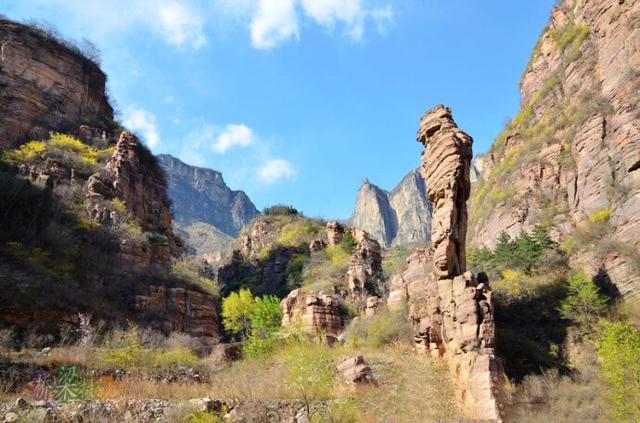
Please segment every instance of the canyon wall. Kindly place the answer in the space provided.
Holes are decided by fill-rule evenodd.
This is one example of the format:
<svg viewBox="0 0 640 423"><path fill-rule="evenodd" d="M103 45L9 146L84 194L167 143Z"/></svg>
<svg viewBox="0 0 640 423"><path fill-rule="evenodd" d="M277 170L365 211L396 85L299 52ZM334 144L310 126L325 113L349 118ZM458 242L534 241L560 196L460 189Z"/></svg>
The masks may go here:
<svg viewBox="0 0 640 423"><path fill-rule="evenodd" d="M502 231L514 237L538 224L549 227L577 267L611 280L623 295L640 296L640 112L640 3L636 1L589 1L563 0L554 8L549 22L535 47L520 83L522 97L520 110L495 141L486 157L480 181L474 188L471 205L470 241L473 246L493 246Z"/></svg>

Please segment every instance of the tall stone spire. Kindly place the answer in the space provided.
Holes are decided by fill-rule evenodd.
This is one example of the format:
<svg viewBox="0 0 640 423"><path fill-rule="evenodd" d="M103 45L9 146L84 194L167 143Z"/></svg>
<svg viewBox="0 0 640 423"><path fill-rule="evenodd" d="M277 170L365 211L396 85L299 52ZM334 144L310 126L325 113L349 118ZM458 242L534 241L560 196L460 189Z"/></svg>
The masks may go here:
<svg viewBox="0 0 640 423"><path fill-rule="evenodd" d="M463 274L466 270L465 250L468 212L466 203L470 194L470 168L472 156L472 138L458 127L453 120L450 108L439 105L424 114L416 137L425 147L422 157L421 172L428 188L428 197L433 209L432 232L432 243L434 251L434 265L439 279L447 279Z"/></svg>

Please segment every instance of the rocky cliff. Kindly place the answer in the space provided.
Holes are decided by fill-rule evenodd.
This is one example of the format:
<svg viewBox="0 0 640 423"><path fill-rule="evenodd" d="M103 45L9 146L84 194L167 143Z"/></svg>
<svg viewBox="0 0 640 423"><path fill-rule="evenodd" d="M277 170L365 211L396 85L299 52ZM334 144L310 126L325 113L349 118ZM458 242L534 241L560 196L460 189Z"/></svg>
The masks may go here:
<svg viewBox="0 0 640 423"><path fill-rule="evenodd" d="M429 241L431 228L431 207L426 196L426 190L424 182L418 171L414 170L407 174L399 184L390 192L382 189L365 179L359 190L355 208L351 220L353 226L364 230L373 236L383 247L400 246Z"/></svg>
<svg viewBox="0 0 640 423"><path fill-rule="evenodd" d="M390 282L389 308L398 310L406 307L415 331L415 342L419 349L447 360L456 386L457 399L467 418L500 420L500 408L496 397L501 379L500 367L495 355L495 328L493 300L486 275L482 274L477 277L467 271L465 258L467 217L466 202L470 193L470 174L472 151L472 138L456 127L449 108L440 105L428 111L421 119L418 139L425 147L422 157L422 173L427 183L429 200L433 206L433 221L431 235L433 247L429 249L419 249L408 260L407 267L403 273L394 276Z"/></svg>
<svg viewBox="0 0 640 423"><path fill-rule="evenodd" d="M75 49L34 28L0 20L0 132L0 147L12 146L28 137L33 139L15 148L9 148L0 155L0 207L3 211L0 222L0 290L5 294L0 302L0 326L21 332L59 335L69 331L78 334L87 316L111 326L131 320L168 332L174 330L216 339L218 329L214 298L208 292L201 275L181 276L174 273L173 264L185 250L174 233L165 176L155 157L137 138L112 121L112 110L105 97L105 76L99 68Z"/></svg>
<svg viewBox="0 0 640 423"><path fill-rule="evenodd" d="M35 28L0 19L0 148L9 148L27 139L39 139L45 137L49 131L66 131L77 128L78 124L89 118L95 121L111 122L113 118L113 110L107 100L105 93L106 76L95 63L67 46L63 45L42 31Z"/></svg>
<svg viewBox="0 0 640 423"><path fill-rule="evenodd" d="M215 170L191 166L170 155L158 155L159 163L167 175L168 183L168 193L173 203L174 220L182 226L188 226L200 222L211 225L229 236L237 237L241 229L251 221L259 212L246 194L242 191L231 190L225 183L221 173Z"/></svg>
<svg viewBox="0 0 640 423"><path fill-rule="evenodd" d="M473 194L470 236L473 246L492 245L503 230L513 236L538 224L549 226L577 265L612 280L622 294L640 295L640 275L638 250L640 241L640 115L638 111L640 79L640 4L636 1L587 1L563 0L554 8L549 22L535 48L521 80L521 109L494 143L486 158L485 168Z"/></svg>

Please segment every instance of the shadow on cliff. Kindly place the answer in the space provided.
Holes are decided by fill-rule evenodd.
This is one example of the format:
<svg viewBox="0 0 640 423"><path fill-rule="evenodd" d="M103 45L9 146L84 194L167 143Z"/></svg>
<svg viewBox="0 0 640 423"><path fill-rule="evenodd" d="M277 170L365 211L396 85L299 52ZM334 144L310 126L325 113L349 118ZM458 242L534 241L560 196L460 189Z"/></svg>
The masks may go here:
<svg viewBox="0 0 640 423"><path fill-rule="evenodd" d="M292 290L299 287L301 283L304 260L309 254L307 246L289 247L277 245L270 248L266 254L253 260L246 260L238 253L234 254L230 263L220 268L218 276L222 298L232 291L236 291L242 288L249 288L253 294L258 296L267 295L274 295L282 299Z"/></svg>
<svg viewBox="0 0 640 423"><path fill-rule="evenodd" d="M526 375L533 374L538 374L548 369L554 368L565 374L570 372L560 352L566 339L570 322L562 317L559 310L561 302L567 297L567 288L561 279L550 284L538 287L531 294L516 298L509 298L500 295L496 295L497 351L500 357L504 359L505 370L510 380L521 382Z"/></svg>
<svg viewBox="0 0 640 423"><path fill-rule="evenodd" d="M67 328L77 327L78 313L92 315L94 323L102 319L107 325L124 324L130 319L145 325L148 317L136 312L134 305L137 295L149 295L150 286L182 287L202 292L201 288L170 274L165 267L152 265L145 267L122 264L118 256L120 237L104 226L83 223L53 191L51 186L41 187L15 174L12 169L0 164L0 261L0 327L12 327L17 334L40 333L45 341L59 335Z"/></svg>

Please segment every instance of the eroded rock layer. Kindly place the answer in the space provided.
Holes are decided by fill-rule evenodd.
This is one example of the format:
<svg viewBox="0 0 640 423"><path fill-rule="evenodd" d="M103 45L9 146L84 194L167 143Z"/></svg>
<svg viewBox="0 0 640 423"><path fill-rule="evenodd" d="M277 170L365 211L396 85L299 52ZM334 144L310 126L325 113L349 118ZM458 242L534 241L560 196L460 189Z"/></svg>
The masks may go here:
<svg viewBox="0 0 640 423"><path fill-rule="evenodd" d="M470 166L472 154L472 139L457 127L451 116L451 110L445 106L439 105L425 114L422 118L417 136L419 140L425 147L422 157L422 172L427 183L429 200L433 207L432 242L434 253L434 264L440 277L453 277L466 271L465 246L468 216L466 202L470 193Z"/></svg>
<svg viewBox="0 0 640 423"><path fill-rule="evenodd" d="M332 339L336 339L342 332L344 328L342 300L338 296L323 293L317 294L306 294L299 289L295 289L287 297L282 300L281 304L283 311L282 326L289 329L299 321L302 325L301 329L311 334L319 334L324 335Z"/></svg>
<svg viewBox="0 0 640 423"><path fill-rule="evenodd" d="M111 200L116 199L126 206L126 211L134 216L145 231L156 233L161 235L147 241L141 240L123 239L120 246L121 256L125 262L144 266L153 263L168 264L172 258L182 253L182 249L172 231L170 203L166 191L166 182L162 171L151 154L134 136L127 132L122 132L111 157L104 168L89 177L86 189L86 209L90 218L101 224L112 224L121 219L120 212Z"/></svg>
<svg viewBox="0 0 640 423"><path fill-rule="evenodd" d="M0 148L8 149L29 138L41 139L46 137L49 131L68 131L85 118L109 121L113 119L113 108L109 105L105 92L106 76L96 64L38 30L18 23L0 19Z"/></svg>

